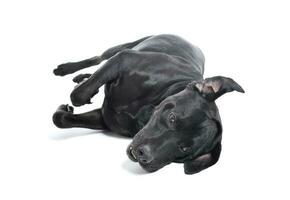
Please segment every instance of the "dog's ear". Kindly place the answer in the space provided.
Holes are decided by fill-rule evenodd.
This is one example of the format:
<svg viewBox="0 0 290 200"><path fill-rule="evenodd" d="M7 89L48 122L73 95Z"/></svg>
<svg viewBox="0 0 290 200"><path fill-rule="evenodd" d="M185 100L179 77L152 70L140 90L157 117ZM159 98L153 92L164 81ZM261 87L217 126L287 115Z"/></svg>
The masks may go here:
<svg viewBox="0 0 290 200"><path fill-rule="evenodd" d="M219 97L228 92L237 91L243 93L244 93L244 91L240 85L233 80L233 79L220 76L216 76L214 77L208 78L202 81L196 82L193 83L195 87L201 94L204 97L210 101L214 101L215 100Z"/></svg>
<svg viewBox="0 0 290 200"><path fill-rule="evenodd" d="M192 174L197 173L215 164L219 159L221 151L221 144L220 142L216 144L216 145L211 152L205 154L200 156L197 158L190 160L188 160L184 161L184 170L185 174Z"/></svg>

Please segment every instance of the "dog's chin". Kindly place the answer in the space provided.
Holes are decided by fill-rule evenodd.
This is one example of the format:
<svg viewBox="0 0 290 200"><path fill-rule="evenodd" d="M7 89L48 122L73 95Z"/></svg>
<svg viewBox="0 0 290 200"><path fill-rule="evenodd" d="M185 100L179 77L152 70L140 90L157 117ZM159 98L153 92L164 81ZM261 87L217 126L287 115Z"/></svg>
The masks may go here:
<svg viewBox="0 0 290 200"><path fill-rule="evenodd" d="M139 165L146 171L152 173L150 172L154 172L162 168L166 165L167 165L167 163L163 163L155 162L145 163L139 162Z"/></svg>

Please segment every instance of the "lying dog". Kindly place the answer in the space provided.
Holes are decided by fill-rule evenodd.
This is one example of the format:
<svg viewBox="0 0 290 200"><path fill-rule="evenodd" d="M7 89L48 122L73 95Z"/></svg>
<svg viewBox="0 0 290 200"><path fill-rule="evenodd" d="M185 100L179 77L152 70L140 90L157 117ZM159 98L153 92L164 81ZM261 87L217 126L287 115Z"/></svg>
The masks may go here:
<svg viewBox="0 0 290 200"><path fill-rule="evenodd" d="M184 163L184 170L186 174L196 173L213 165L218 161L221 149L222 127L218 109L214 101L223 94L233 91L245 92L233 79L219 76L203 79L204 65L204 57L201 50L176 35L158 35L143 38L137 41L116 46L109 49L99 56L78 62L59 65L54 71L55 75L63 76L100 63L104 60L108 61L93 74L82 74L77 76L72 80L78 84L70 95L73 106L81 106L88 103L102 85L105 85L105 96L102 108L81 114L73 114L73 107L66 105L61 105L53 115L53 123L60 128L82 127L93 129L107 129L125 136L134 137L132 142L127 149L127 153L130 159L139 163L146 171L153 172L172 162Z"/></svg>

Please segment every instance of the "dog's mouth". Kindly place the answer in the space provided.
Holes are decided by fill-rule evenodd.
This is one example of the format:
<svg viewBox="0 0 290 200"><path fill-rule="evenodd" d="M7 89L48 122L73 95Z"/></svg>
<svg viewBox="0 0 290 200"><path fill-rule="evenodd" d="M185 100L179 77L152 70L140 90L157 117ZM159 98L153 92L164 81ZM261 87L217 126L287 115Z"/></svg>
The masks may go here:
<svg viewBox="0 0 290 200"><path fill-rule="evenodd" d="M135 152L133 147L130 144L129 147L127 149L127 154L130 160L132 160L134 162L138 162L141 167L148 172L153 172L158 170L163 167L167 164L169 164L169 162L162 162L155 159L150 161L151 162L147 162L137 157L136 152Z"/></svg>
<svg viewBox="0 0 290 200"><path fill-rule="evenodd" d="M139 162L139 164L145 171L150 172L154 172L162 168L166 165L170 163L171 162L157 162L145 163Z"/></svg>

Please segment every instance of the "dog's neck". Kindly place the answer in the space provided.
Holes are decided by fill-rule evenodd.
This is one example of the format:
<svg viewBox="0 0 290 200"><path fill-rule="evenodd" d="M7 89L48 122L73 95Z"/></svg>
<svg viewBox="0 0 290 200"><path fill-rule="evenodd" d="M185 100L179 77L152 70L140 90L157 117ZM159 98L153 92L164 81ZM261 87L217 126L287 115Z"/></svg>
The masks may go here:
<svg viewBox="0 0 290 200"><path fill-rule="evenodd" d="M155 102L155 106L159 105L162 101L168 97L178 93L185 89L188 84L193 80L189 79L186 79L188 80L183 80L176 82L173 83L166 88L160 95L156 103Z"/></svg>

